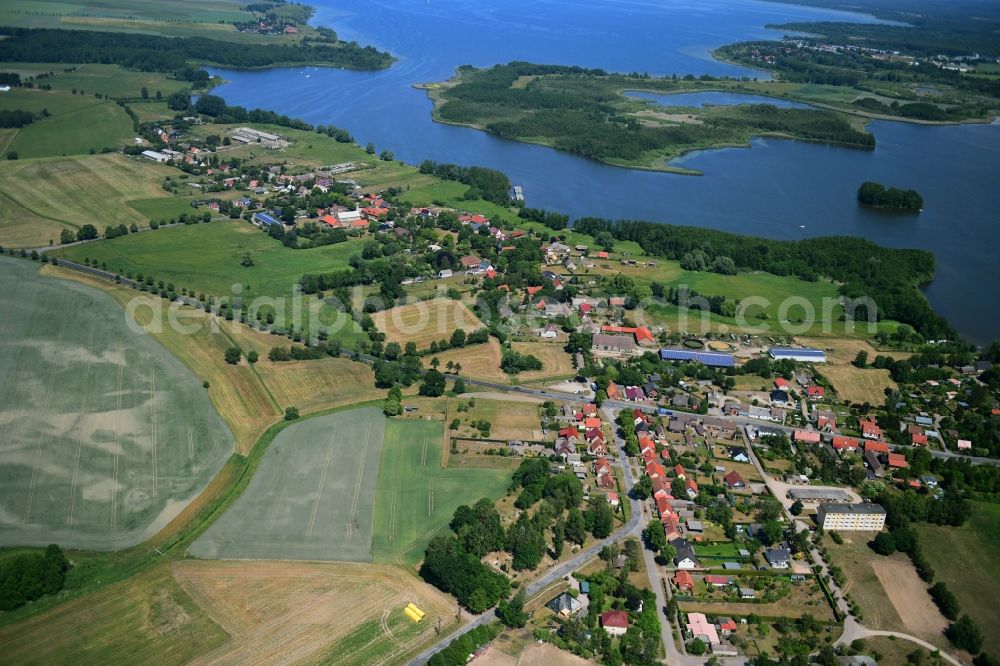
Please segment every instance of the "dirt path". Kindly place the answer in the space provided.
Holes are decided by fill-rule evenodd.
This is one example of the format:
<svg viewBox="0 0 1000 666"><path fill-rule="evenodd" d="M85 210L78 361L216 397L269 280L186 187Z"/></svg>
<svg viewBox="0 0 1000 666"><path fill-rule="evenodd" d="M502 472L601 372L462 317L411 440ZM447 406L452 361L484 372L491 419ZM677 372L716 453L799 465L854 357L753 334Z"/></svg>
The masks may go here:
<svg viewBox="0 0 1000 666"><path fill-rule="evenodd" d="M892 558L877 558L872 564L874 571L907 630L915 634L928 636L939 635L946 627L947 623L934 604L926 590L926 586L919 578L911 563L907 560Z"/></svg>

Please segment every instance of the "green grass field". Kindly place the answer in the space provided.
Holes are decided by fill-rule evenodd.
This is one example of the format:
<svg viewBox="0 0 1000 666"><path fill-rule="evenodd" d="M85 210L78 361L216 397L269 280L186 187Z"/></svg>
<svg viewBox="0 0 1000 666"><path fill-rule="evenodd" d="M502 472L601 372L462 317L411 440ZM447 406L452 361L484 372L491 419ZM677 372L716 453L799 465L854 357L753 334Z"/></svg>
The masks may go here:
<svg viewBox="0 0 1000 666"><path fill-rule="evenodd" d="M114 299L89 287L39 276L37 263L0 257L0 378L0 519L0 545L44 545L55 542L67 548L116 549L135 544L164 526L209 482L233 451L233 437L211 405L197 378L153 338L128 329L124 313Z"/></svg>
<svg viewBox="0 0 1000 666"><path fill-rule="evenodd" d="M21 159L39 157L86 154L92 151L98 152L106 148L117 150L133 136L132 122L123 108L113 101L95 98L93 94L75 95L70 91L57 90L47 91L37 89L15 88L0 97L0 109L17 109L39 113L46 109L50 116L38 119L19 130L7 146L6 151L15 151Z"/></svg>
<svg viewBox="0 0 1000 666"><path fill-rule="evenodd" d="M175 172L169 167L116 154L27 160L0 161L0 244L9 247L33 247L59 241L60 232L65 229L75 232L83 224L92 223L101 230L108 224L136 224L144 226L148 218L130 204L136 198L150 205L154 202L179 203L187 211L191 210L186 199L172 197L162 190L161 183L165 176Z"/></svg>
<svg viewBox="0 0 1000 666"><path fill-rule="evenodd" d="M150 99L154 99L158 90L164 99L171 93L188 87L188 83L175 79L171 79L161 73L124 69L117 65L86 63L69 72L65 71L69 66L64 63L4 63L4 70L18 73L24 78L47 74L44 79L38 79L35 83L51 85L53 91L70 92L74 89L81 90L91 97L95 93L116 98L140 98L142 87L147 88Z"/></svg>
<svg viewBox="0 0 1000 666"><path fill-rule="evenodd" d="M49 612L36 615L18 624L0 628L0 641L4 646L4 661L9 663L32 664L72 663L93 665L153 660L162 665L185 664L197 656L223 644L227 638L226 632L178 585L166 567L158 567L106 588L88 596L74 599Z"/></svg>
<svg viewBox="0 0 1000 666"><path fill-rule="evenodd" d="M920 540L925 555L935 570L935 580L945 582L958 598L963 612L972 616L983 630L985 650L994 655L1000 654L1000 634L994 629L1000 626L1000 610L995 602L1000 591L1000 504L975 502L972 516L966 524L958 528L919 524Z"/></svg>
<svg viewBox="0 0 1000 666"><path fill-rule="evenodd" d="M218 559L302 559L371 562L373 518L377 478L385 428L385 418L377 408L361 408L310 419L287 428L275 438L246 491L223 516L192 545L191 553L199 557Z"/></svg>
<svg viewBox="0 0 1000 666"><path fill-rule="evenodd" d="M467 469L446 469L441 467L443 438L442 424L437 421L409 419L390 419L386 426L375 504L374 554L376 561L414 566L422 559L425 546L438 531L446 529L455 509L462 504L472 504L482 497L497 499L505 492L510 482L511 472L507 470Z"/></svg>
<svg viewBox="0 0 1000 666"><path fill-rule="evenodd" d="M259 296L290 296L301 275L308 272L323 272L346 268L349 255L360 252L362 241L357 240L305 250L290 250L245 221L219 221L210 223L168 228L60 250L55 254L77 262L87 258L107 264L109 269L149 275L195 291L218 296L230 296L234 285L242 285L244 298ZM241 260L245 252L250 252L255 263L253 267L241 267Z"/></svg>

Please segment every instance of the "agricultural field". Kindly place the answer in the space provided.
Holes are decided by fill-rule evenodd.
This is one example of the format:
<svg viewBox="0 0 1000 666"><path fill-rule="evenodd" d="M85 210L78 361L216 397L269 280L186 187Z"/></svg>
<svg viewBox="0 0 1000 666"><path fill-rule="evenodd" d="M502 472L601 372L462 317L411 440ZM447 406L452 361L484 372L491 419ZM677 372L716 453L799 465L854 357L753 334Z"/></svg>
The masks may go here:
<svg viewBox="0 0 1000 666"><path fill-rule="evenodd" d="M900 352L879 352L867 342L859 339L841 338L824 338L820 339L796 338L797 343L826 350L827 362L818 368L819 372L828 379L841 399L856 403L880 404L885 400L885 388L897 388L887 370L855 367L852 362L860 351L866 352L870 363L878 353L900 359L909 357L910 353Z"/></svg>
<svg viewBox="0 0 1000 666"><path fill-rule="evenodd" d="M329 663L332 658L339 664L399 663L404 656L435 636L434 627L440 618L443 628L455 622L451 599L407 572L391 566L308 562L217 562L188 560L172 564L170 570L183 589L224 629L230 638L212 650L202 652L191 664L244 663ZM421 624L412 623L401 610L411 602L427 614Z"/></svg>
<svg viewBox="0 0 1000 666"><path fill-rule="evenodd" d="M21 75L22 79L47 74L45 78L35 82L51 86L52 91L71 92L75 89L88 95L99 94L117 98L133 98L140 102L142 88L146 86L150 99L154 99L158 91L164 99L172 93L189 87L189 83L171 78L161 73L126 69L116 65L86 63L70 68L64 63L4 63L4 71L15 72Z"/></svg>
<svg viewBox="0 0 1000 666"><path fill-rule="evenodd" d="M247 348L270 349L266 344L280 339L251 331L248 327L234 326L200 310L187 307L171 306L165 300L60 267L46 266L42 273L93 286L104 291L132 313L133 321L146 331L201 379L210 383L207 395L235 436L237 452L245 455L269 426L280 419L284 406L278 404L255 370L247 364L229 365L224 362L224 351L235 344ZM167 325L171 312L192 331ZM257 341L251 345L249 338Z"/></svg>
<svg viewBox="0 0 1000 666"><path fill-rule="evenodd" d="M361 408L310 419L286 428L271 443L265 457L246 490L230 509L191 546L190 552L197 557L216 559L290 559L370 562L372 558L372 537L376 482L386 426L386 419L377 408Z"/></svg>
<svg viewBox="0 0 1000 666"><path fill-rule="evenodd" d="M413 567L422 559L425 546L437 532L445 528L459 505L473 503L484 496L497 500L507 490L511 477L511 469L442 468L444 437L442 424L436 420L393 418L386 423L381 465L378 471L377 493L375 497L374 561Z"/></svg>
<svg viewBox="0 0 1000 666"><path fill-rule="evenodd" d="M355 240L316 248L295 250L287 248L245 221L225 221L172 227L59 250L55 255L79 262L86 258L107 264L109 270L118 270L135 275L139 273L201 293L223 297L232 296L234 285L238 287L242 298L248 300L258 296L290 296L301 275L310 272L326 272L346 268L349 256L360 251L361 240ZM241 266L241 260L248 251L255 262L252 267Z"/></svg>
<svg viewBox="0 0 1000 666"><path fill-rule="evenodd" d="M4 647L3 660L8 663L45 665L58 663L71 664L154 663L166 665L185 664L198 655L222 646L227 640L226 631L183 590L165 566L158 567L57 606L18 623L0 627L0 642Z"/></svg>
<svg viewBox="0 0 1000 666"><path fill-rule="evenodd" d="M239 33L231 22L248 20L253 14L242 10L243 4L230 0L209 0L205 2L179 2L168 0L141 0L130 2L113 0L97 3L81 0L9 0L0 9L0 24L22 27L150 33L171 36L198 36L216 39L257 43L294 41L288 36L269 36Z"/></svg>
<svg viewBox="0 0 1000 666"><path fill-rule="evenodd" d="M452 432L451 436L466 436L480 432L469 425L472 421L485 420L492 424L490 439L507 440L542 440L541 423L538 404L534 401L524 401L494 400L475 397L473 406L466 411L458 411L458 406L462 404L468 405L470 399L461 397L449 401L448 423L457 418L464 424L457 432Z"/></svg>
<svg viewBox="0 0 1000 666"><path fill-rule="evenodd" d="M267 428L280 419L285 407L294 406L303 414L384 396L384 392L374 388L374 376L369 366L339 358L328 358L306 361L272 362L266 357L273 346L289 347L292 341L220 319L203 311L185 306L172 305L159 298L59 267L46 266L42 272L91 285L108 292L124 307L130 306L133 318L202 379L211 383L207 394L235 435L237 453L246 454ZM252 350L257 352L260 360L252 368L245 359L235 366L224 363L224 351L231 346L238 346L246 353ZM172 312L182 324L193 328L189 331L167 326Z"/></svg>
<svg viewBox="0 0 1000 666"><path fill-rule="evenodd" d="M0 109L18 109L40 113L46 110L49 115L19 129L6 146L6 151L15 151L20 159L85 154L106 149L117 150L134 136L132 122L125 110L114 101L96 98L91 94L74 94L70 91L57 90L45 91L38 89L14 88L0 97Z"/></svg>
<svg viewBox="0 0 1000 666"><path fill-rule="evenodd" d="M515 376L516 380L521 383L557 378L572 377L576 372L572 362L572 357L563 348L563 344L543 342L514 342L510 345L514 351L527 355L532 355L542 361L542 370L521 372Z"/></svg>
<svg viewBox="0 0 1000 666"><path fill-rule="evenodd" d="M53 280L39 274L36 263L0 257L0 301L5 315L0 321L0 404L0 441L5 442L0 455L0 516L2 545L43 545L56 542L65 547L107 550L134 545L168 523L213 477L233 451L233 436L210 403L199 380L157 341L130 328L120 307L108 295L76 283Z"/></svg>
<svg viewBox="0 0 1000 666"><path fill-rule="evenodd" d="M421 301L373 313L372 318L379 330L386 334L387 341L403 344L413 341L418 350L426 350L433 341L448 340L455 330L461 329L468 333L484 327L470 308L461 302L446 298L438 298L428 301ZM469 354L472 348L468 350L458 350Z"/></svg>
<svg viewBox="0 0 1000 666"><path fill-rule="evenodd" d="M501 355L500 346L496 338L490 337L486 343L460 349L452 349L436 354L440 362L440 368L446 368L448 361L461 364L461 375L469 378L506 383L509 379L508 375L500 369Z"/></svg>
<svg viewBox="0 0 1000 666"><path fill-rule="evenodd" d="M964 612L974 617L984 630L984 649L992 654L1000 654L1000 634L987 628L1000 626L1000 612L995 601L1000 589L1000 505L975 501L972 515L965 525L958 528L925 524L919 524L920 541L924 554L935 570L935 580L944 582L957 597Z"/></svg>
<svg viewBox="0 0 1000 666"><path fill-rule="evenodd" d="M168 167L115 154L31 160L0 161L0 244L9 247L36 247L59 241L60 232L65 229L75 232L82 224L91 223L103 230L107 224L136 224L144 226L148 218L130 206L130 201L137 198L148 198L167 201L174 200L160 188L163 178L172 172Z"/></svg>

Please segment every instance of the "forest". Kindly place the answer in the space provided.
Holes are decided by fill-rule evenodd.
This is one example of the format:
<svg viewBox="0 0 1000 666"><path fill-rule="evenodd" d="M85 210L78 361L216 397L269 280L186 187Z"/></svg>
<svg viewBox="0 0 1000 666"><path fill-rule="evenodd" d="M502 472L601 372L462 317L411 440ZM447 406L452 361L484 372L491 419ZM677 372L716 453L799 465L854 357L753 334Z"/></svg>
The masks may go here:
<svg viewBox="0 0 1000 666"><path fill-rule="evenodd" d="M699 249L710 259L720 256L732 258L739 270L763 271L778 275L789 275L812 281L825 277L839 282L841 295L850 299L871 298L878 306L877 318L897 320L908 324L928 338L955 338L956 334L946 319L935 313L917 287L933 278L935 266L934 254L924 250L883 248L867 240L851 237L826 237L789 241L784 241L739 235L708 229L634 221L582 218L574 223L574 230L591 235L609 233L617 239L636 241L647 254L677 260ZM855 319L865 319L865 309L862 305L855 312Z"/></svg>
<svg viewBox="0 0 1000 666"><path fill-rule="evenodd" d="M887 188L879 183L868 181L859 186L857 197L858 201L863 205L878 209L884 209L903 212L920 212L923 207L922 197L914 190L903 190L893 187Z"/></svg>
<svg viewBox="0 0 1000 666"><path fill-rule="evenodd" d="M603 71L515 62L481 70L460 67L458 83L441 92L437 114L442 121L478 126L501 138L545 143L556 148L598 160L629 164L654 165L663 158L673 157L690 150L718 145L747 143L752 135L771 134L865 149L874 147L874 136L854 128L841 114L823 110L782 108L767 104L701 108L685 112L698 118L693 122L647 121L634 116L635 104L620 93L635 88L669 91L684 87L675 79L609 75ZM523 77L535 77L523 85L513 85Z"/></svg>
<svg viewBox="0 0 1000 666"><path fill-rule="evenodd" d="M329 44L251 44L198 37L175 38L156 35L51 29L26 29L0 26L0 35L7 36L0 41L0 62L41 62L114 64L143 71L173 72L185 69L191 62L243 69L304 64L321 64L360 70L386 69L394 60L391 55L369 46L363 47L353 42Z"/></svg>

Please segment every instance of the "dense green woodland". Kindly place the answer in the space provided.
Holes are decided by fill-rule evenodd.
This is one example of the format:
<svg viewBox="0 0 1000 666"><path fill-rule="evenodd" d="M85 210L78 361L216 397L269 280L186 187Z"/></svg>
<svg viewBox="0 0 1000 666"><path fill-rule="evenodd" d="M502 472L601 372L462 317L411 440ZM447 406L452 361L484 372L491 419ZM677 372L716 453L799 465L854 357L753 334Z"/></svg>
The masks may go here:
<svg viewBox="0 0 1000 666"><path fill-rule="evenodd" d="M772 133L802 139L862 148L873 148L874 136L854 129L846 119L836 113L811 109L787 109L765 104L697 109L700 123L646 124L627 113L628 101L620 92L632 88L669 91L683 89L683 84L675 79L656 79L608 74L601 70L514 62L481 70L464 67L459 69L459 82L441 93L442 102L436 112L443 121L479 126L502 138L541 141L557 148L596 159L624 162L651 161L656 154L674 155L699 147L729 143L745 143L753 134ZM519 77L538 76L522 87L512 87Z"/></svg>
<svg viewBox="0 0 1000 666"><path fill-rule="evenodd" d="M859 188L857 196L859 203L875 208L909 212L919 212L923 207L922 197L914 190L903 190L893 187L887 188L881 184L869 181L862 184Z"/></svg>
<svg viewBox="0 0 1000 666"><path fill-rule="evenodd" d="M10 554L0 558L0 611L10 611L41 597L59 592L63 587L69 565L60 548L51 544L45 551L36 551Z"/></svg>
<svg viewBox="0 0 1000 666"><path fill-rule="evenodd" d="M868 297L876 301L878 319L893 319L909 324L928 338L954 338L956 334L947 321L932 310L926 299L915 287L933 278L935 267L934 254L923 250L883 248L867 240L851 237L830 237L785 241L738 235L704 228L668 225L639 221L613 221L596 218L582 218L574 223L574 230L595 236L609 232L615 239L636 241L647 254L678 260L698 250L713 258L720 256L731 258L739 269L769 272L778 275L792 275L812 282L824 276L841 283L840 291L843 296L853 299ZM860 307L854 317L859 320L866 319L865 309Z"/></svg>
<svg viewBox="0 0 1000 666"><path fill-rule="evenodd" d="M308 64L324 64L362 70L373 70L388 67L394 60L389 54L367 46L363 47L353 42L290 45L280 44L250 44L197 37L180 38L141 34L0 27L0 34L9 36L0 41L0 62L41 62L114 64L144 71L174 72L193 62L236 68L256 68L283 65Z"/></svg>

